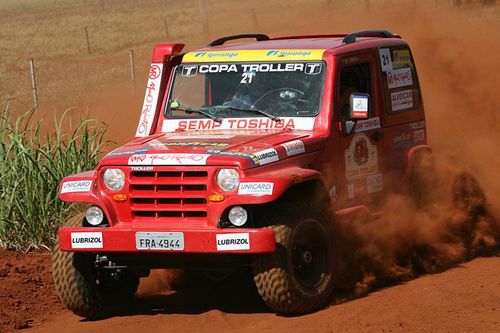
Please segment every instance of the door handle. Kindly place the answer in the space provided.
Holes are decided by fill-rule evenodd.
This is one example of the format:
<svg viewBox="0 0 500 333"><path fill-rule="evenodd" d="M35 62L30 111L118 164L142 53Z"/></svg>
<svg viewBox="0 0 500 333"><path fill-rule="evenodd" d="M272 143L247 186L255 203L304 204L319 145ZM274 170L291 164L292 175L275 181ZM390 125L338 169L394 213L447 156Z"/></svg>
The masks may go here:
<svg viewBox="0 0 500 333"><path fill-rule="evenodd" d="M380 141L383 137L383 133L379 131L374 132L371 136L370 136L372 140L376 141Z"/></svg>

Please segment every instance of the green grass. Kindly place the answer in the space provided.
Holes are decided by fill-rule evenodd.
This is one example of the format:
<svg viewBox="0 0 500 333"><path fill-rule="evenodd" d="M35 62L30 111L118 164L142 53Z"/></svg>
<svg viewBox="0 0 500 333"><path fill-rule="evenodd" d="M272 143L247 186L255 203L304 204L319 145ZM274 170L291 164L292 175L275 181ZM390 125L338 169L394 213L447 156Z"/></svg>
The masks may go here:
<svg viewBox="0 0 500 333"><path fill-rule="evenodd" d="M35 249L49 249L54 242L56 228L62 223L78 208L74 205L65 203L58 199L58 186L63 177L74 173L93 169L97 163L99 156L106 144L103 139L107 126L92 119L75 122L70 115L71 109L67 110L60 119L54 119L55 131L51 134L42 135L41 120L36 120L36 109L31 109L16 118L8 101L3 107L0 114L0 247L11 248L24 251ZM62 130L66 124L79 124L66 135Z"/></svg>

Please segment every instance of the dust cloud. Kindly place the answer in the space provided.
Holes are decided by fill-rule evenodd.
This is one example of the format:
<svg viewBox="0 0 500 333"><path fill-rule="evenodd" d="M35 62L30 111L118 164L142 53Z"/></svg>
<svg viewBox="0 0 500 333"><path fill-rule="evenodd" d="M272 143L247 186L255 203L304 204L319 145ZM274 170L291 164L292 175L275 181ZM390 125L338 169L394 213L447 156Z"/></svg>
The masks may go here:
<svg viewBox="0 0 500 333"><path fill-rule="evenodd" d="M342 224L337 231L339 250L338 270L339 286L348 288L351 295L359 296L381 286L414 278L421 274L438 272L479 255L490 255L499 250L500 238L499 211L500 181L496 175L500 167L500 117L498 109L500 54L498 8L474 6L461 10L422 5L418 8L395 7L371 10L362 20L363 24L347 30L372 27L382 27L400 34L410 43L417 65L426 111L428 138L435 155L433 194L432 203L421 208L409 197L394 194L388 198L382 210L382 217L369 221L359 216ZM348 27L354 24L345 22Z"/></svg>

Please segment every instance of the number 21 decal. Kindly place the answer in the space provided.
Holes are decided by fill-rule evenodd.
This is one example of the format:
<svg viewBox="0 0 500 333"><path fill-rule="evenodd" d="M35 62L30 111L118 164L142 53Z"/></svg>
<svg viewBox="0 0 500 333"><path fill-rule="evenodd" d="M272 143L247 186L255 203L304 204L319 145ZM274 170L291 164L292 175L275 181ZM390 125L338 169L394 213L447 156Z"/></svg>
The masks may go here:
<svg viewBox="0 0 500 333"><path fill-rule="evenodd" d="M252 80L255 75L255 72L245 72L242 74L242 78L240 82L241 83L252 83Z"/></svg>
<svg viewBox="0 0 500 333"><path fill-rule="evenodd" d="M379 50L379 53L382 70L384 72L391 71L393 68L392 60L391 59L390 50L387 48L383 48Z"/></svg>

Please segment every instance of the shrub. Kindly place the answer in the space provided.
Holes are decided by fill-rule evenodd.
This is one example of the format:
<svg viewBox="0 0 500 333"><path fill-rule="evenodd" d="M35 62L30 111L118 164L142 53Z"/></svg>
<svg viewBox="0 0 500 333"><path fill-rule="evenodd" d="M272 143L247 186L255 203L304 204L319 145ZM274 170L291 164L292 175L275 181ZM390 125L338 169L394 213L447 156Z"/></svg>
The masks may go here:
<svg viewBox="0 0 500 333"><path fill-rule="evenodd" d="M72 126L73 122L69 109L58 119L54 117L54 134L41 134L42 120L34 120L36 109L31 109L15 119L9 102L6 102L0 114L0 246L25 251L44 248L49 249L55 239L56 228L62 223L78 208L73 204L64 203L58 199L58 186L63 177L74 173L93 169L97 164L98 156L106 145L103 137L108 126L93 119L80 120L74 129L64 131L64 125Z"/></svg>

